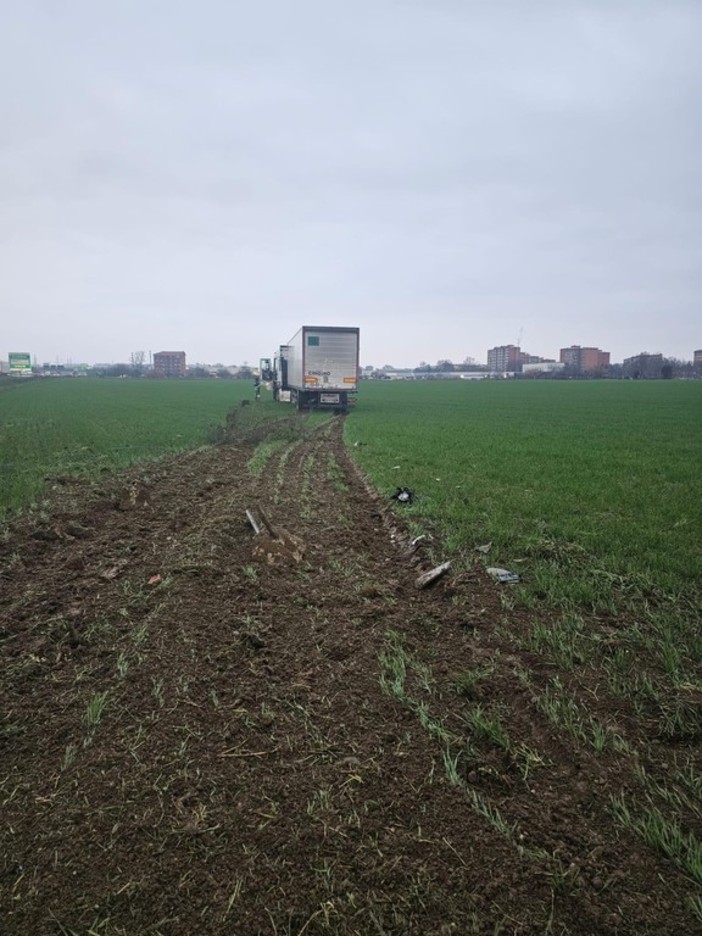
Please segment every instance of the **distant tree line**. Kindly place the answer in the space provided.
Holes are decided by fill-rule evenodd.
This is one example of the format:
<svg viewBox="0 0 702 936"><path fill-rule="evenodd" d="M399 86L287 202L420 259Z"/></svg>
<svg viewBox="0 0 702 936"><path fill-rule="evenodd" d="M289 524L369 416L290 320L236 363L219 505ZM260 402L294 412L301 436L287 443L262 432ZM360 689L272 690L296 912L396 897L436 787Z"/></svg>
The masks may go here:
<svg viewBox="0 0 702 936"><path fill-rule="evenodd" d="M212 368L197 364L187 369L184 379L236 379L253 380L253 369L246 365L240 367L234 373L228 368L223 366ZM126 362L91 368L90 373L94 376L114 378L129 377L142 377L160 379L155 377L153 370L144 364L126 363Z"/></svg>
<svg viewBox="0 0 702 936"><path fill-rule="evenodd" d="M582 372L571 366L567 366L554 372L530 372L516 375L518 379L581 380L604 379L674 379L702 377L702 365L674 358L667 358L660 355L641 355L621 363L610 364L607 368L603 368Z"/></svg>

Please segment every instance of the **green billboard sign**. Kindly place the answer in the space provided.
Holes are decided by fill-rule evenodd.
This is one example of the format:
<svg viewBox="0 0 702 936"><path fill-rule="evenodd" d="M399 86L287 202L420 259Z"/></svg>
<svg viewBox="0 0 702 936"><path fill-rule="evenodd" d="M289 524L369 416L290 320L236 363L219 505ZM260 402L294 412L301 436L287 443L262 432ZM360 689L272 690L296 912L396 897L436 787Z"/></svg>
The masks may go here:
<svg viewBox="0 0 702 936"><path fill-rule="evenodd" d="M11 373L31 373L31 356L29 353L9 352L9 369Z"/></svg>

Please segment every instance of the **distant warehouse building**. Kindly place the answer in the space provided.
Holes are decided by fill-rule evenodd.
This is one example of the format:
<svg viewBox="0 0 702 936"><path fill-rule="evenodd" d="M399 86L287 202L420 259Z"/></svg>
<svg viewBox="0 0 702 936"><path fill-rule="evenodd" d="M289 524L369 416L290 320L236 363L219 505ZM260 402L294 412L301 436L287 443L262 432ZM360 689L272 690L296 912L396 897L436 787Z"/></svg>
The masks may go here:
<svg viewBox="0 0 702 936"><path fill-rule="evenodd" d="M153 362L154 376L163 378L170 377L184 377L186 373L186 357L185 352L180 351L176 352L169 352L163 351L154 353Z"/></svg>
<svg viewBox="0 0 702 936"><path fill-rule="evenodd" d="M573 345L568 348L560 349L560 361L564 366L569 367L581 374L591 373L604 370L610 366L610 353L593 347L584 347Z"/></svg>
<svg viewBox="0 0 702 936"><path fill-rule="evenodd" d="M555 373L563 370L565 366L562 362L548 361L542 361L538 362L531 362L523 364L522 371L524 374Z"/></svg>

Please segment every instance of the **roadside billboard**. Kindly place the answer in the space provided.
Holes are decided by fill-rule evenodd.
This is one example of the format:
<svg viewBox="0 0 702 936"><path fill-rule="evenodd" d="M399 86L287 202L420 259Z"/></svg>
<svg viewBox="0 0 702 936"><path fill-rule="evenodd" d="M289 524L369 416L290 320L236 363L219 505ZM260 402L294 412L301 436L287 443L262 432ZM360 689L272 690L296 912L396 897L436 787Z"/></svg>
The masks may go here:
<svg viewBox="0 0 702 936"><path fill-rule="evenodd" d="M10 352L8 356L10 374L31 374L32 369L31 360L31 355L28 353Z"/></svg>

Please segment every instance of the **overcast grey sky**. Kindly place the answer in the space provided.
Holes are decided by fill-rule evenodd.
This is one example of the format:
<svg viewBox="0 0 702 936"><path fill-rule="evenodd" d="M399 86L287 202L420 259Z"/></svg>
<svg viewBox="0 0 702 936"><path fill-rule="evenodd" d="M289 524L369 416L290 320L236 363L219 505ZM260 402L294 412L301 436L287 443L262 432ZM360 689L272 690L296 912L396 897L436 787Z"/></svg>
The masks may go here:
<svg viewBox="0 0 702 936"><path fill-rule="evenodd" d="M360 325L363 363L405 365L471 356L484 362L488 347L521 341L524 351L551 357L572 342L610 350L614 361L646 349L688 359L702 344L702 0L345 0L0 0L0 358L10 351L29 351L41 361L122 361L133 351L185 350L189 361L237 363L271 353L303 324Z"/></svg>

